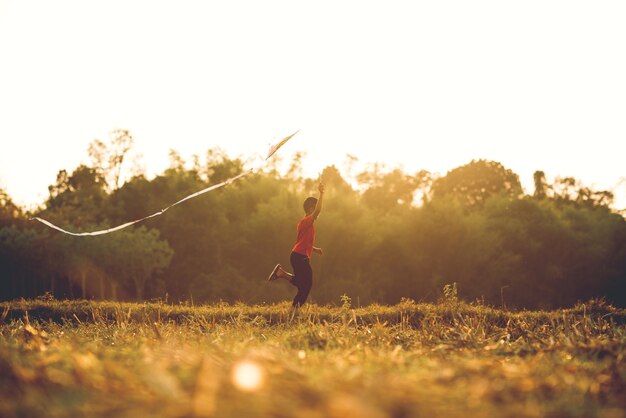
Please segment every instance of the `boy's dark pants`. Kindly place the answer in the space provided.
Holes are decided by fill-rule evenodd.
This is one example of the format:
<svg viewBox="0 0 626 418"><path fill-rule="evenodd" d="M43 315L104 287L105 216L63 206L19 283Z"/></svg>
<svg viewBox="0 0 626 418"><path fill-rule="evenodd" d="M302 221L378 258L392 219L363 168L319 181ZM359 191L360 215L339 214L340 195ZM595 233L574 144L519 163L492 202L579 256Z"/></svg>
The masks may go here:
<svg viewBox="0 0 626 418"><path fill-rule="evenodd" d="M312 286L312 270L309 257L292 251L290 259L294 274L294 277L291 283L299 289L293 301L293 307L298 307L305 303Z"/></svg>

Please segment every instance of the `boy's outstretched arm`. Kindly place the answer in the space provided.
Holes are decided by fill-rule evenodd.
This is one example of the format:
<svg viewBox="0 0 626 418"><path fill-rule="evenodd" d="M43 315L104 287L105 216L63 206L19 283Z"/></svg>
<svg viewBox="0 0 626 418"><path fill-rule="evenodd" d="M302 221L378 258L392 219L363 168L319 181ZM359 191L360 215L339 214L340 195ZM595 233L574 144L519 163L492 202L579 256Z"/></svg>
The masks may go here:
<svg viewBox="0 0 626 418"><path fill-rule="evenodd" d="M325 187L323 183L320 183L318 187L319 192L320 194L315 208L312 214L313 219L316 220L319 215L322 209L323 205L323 201L324 191Z"/></svg>

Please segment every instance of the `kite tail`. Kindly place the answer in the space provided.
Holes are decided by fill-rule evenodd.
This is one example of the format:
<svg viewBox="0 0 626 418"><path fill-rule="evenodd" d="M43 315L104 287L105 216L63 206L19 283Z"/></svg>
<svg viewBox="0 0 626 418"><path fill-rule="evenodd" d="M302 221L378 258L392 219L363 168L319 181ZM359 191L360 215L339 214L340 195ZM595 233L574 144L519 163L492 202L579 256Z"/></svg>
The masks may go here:
<svg viewBox="0 0 626 418"><path fill-rule="evenodd" d="M93 236L102 235L117 231L146 220L164 214L168 209L185 201L230 184L239 179L240 179L256 170L254 168L243 172L220 183L208 187L204 189L189 195L183 198L161 210L152 214L136 220L128 222L118 226L103 230L88 232L81 232L79 233L68 231L40 217L34 217L29 220L35 220L51 228L66 234L74 236ZM271 147L265 160L269 159L281 147L299 131L296 132L285 138L275 145Z"/></svg>

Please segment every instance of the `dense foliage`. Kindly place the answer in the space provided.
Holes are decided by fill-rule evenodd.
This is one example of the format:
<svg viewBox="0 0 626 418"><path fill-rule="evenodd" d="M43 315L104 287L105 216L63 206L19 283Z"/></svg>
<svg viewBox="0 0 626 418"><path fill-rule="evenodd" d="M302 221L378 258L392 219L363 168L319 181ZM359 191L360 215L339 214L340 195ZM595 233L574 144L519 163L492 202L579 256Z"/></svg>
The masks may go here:
<svg viewBox="0 0 626 418"><path fill-rule="evenodd" d="M338 303L340 295L348 295L356 304L395 303L406 297L419 301L440 299L443 285L455 283L459 298L518 308L546 308L570 306L579 301L601 296L620 306L626 306L626 220L610 209L611 193L591 190L571 178L562 178L549 185L542 172L535 173L535 192L524 196L518 176L497 162L478 160L436 178L426 171L410 174L398 169L385 173L377 167L355 176L359 184L352 186L333 165L322 173L328 191L324 211L317 223L317 244L324 248L325 256L313 259L314 275L313 300L319 303ZM301 177L297 159L285 175L273 167L168 210L167 214L122 231L98 237L71 237L28 221L28 215L4 193L0 193L0 297L4 300L50 293L59 298L84 298L140 300L157 298L170 301L243 301L249 303L273 302L290 298L294 290L285 283L265 283L265 277L277 261L288 267L297 221L302 215L301 201L315 190L316 181ZM120 185L120 166L133 141L127 132L120 132L111 144L95 143L90 148L92 164L60 172L43 207L34 213L70 230L87 231L116 225L156 212L176 200L243 171L243 162L214 149L208 152L204 163L187 164L174 152L171 156L171 167L151 180L139 174Z"/></svg>

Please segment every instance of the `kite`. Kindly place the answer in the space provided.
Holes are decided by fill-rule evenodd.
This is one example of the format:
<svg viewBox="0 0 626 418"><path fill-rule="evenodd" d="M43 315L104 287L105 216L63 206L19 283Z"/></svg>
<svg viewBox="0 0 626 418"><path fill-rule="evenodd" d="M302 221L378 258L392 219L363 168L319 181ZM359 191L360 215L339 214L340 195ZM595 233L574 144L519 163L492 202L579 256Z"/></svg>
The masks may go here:
<svg viewBox="0 0 626 418"><path fill-rule="evenodd" d="M276 153L277 150L281 147L294 136L299 132L299 130L286 137L280 141L276 144L270 147L268 154L265 160L267 160Z"/></svg>
<svg viewBox="0 0 626 418"><path fill-rule="evenodd" d="M30 218L32 220L36 220L51 228L72 236L94 236L106 234L120 230L132 225L157 216L161 215L171 208L187 200L194 198L203 194L230 184L239 179L255 171L257 169L252 168L222 182L208 187L185 197L159 211L152 214L136 220L128 222L118 226L103 230L88 232L77 233L68 231L61 228L44 219L37 217ZM265 159L266 161L271 157L288 141L299 132L299 130L284 138L276 144L271 146Z"/></svg>

